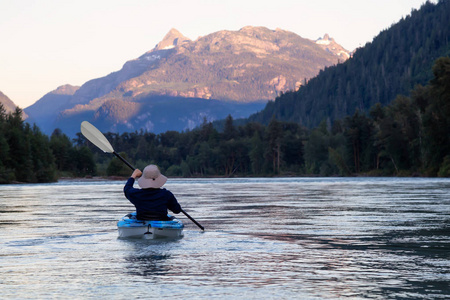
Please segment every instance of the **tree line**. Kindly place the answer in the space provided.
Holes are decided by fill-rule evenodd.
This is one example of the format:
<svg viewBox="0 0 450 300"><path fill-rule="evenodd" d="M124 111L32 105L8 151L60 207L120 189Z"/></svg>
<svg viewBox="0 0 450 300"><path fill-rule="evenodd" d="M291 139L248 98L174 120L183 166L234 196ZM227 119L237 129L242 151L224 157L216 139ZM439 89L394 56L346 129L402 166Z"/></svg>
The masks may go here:
<svg viewBox="0 0 450 300"><path fill-rule="evenodd" d="M377 176L450 176L450 58L446 57L437 60L433 68L434 77L426 87L419 85L412 90L409 97L399 95L390 105L375 104L367 114L357 109L354 114L333 122L325 120L317 127L310 130L297 123L279 121L273 117L267 126L254 122L236 126L232 117L228 116L224 122L223 129L219 132L211 123L206 121L197 129L186 132L169 131L158 135L147 132L139 132L119 134L111 133L105 134L115 149L141 168L150 163L158 164L164 173L170 176L251 176L296 175L349 176L362 174ZM121 162L97 151L94 146L90 145L100 169L108 175L119 175L128 176L130 172ZM81 145L89 145L79 134L77 143Z"/></svg>
<svg viewBox="0 0 450 300"><path fill-rule="evenodd" d="M158 134L143 131L119 134L110 132L105 134L115 150L140 169L151 163L159 165L163 173L169 176L192 177L221 176L340 176L370 175L377 176L450 176L450 58L444 57L437 60L433 68L434 78L425 86L418 85L411 92L409 97L399 95L387 107L376 103L367 114L357 109L353 115L331 122L327 118L315 129L308 129L297 123L280 121L273 117L267 126L253 121L238 126L231 116L227 117L220 131L211 123L205 120L199 128L185 132L170 131ZM103 153L78 133L73 141L57 128L49 138L38 129L22 120L22 111L18 108L8 115L0 105L0 182L51 182L62 176L77 177L101 175L108 176L130 176L130 170L119 160Z"/></svg>
<svg viewBox="0 0 450 300"><path fill-rule="evenodd" d="M59 130L55 130L50 139L46 134L45 136L36 125L31 126L29 123L23 121L22 116L22 110L17 108L11 113L7 114L5 108L0 103L0 183L23 182L28 183L51 182L55 181L62 176L84 176L96 173L96 165L94 161L92 152L86 146L74 146L72 141Z"/></svg>

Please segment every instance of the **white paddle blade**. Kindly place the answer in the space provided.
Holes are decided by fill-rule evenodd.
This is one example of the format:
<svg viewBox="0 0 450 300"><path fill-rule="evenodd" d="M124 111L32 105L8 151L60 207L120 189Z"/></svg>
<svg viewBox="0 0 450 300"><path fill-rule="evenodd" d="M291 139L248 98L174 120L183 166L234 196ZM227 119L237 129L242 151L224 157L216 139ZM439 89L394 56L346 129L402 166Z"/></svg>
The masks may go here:
<svg viewBox="0 0 450 300"><path fill-rule="evenodd" d="M113 147L111 145L104 135L94 126L90 123L84 120L81 124L81 133L91 142L96 146L106 153L113 153L114 151Z"/></svg>

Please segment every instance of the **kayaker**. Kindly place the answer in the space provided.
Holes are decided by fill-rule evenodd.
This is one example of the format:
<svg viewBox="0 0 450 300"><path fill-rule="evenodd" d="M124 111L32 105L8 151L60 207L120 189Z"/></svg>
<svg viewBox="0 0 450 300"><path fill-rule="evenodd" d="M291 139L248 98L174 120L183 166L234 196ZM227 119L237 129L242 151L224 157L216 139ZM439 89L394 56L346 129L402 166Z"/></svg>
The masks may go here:
<svg viewBox="0 0 450 300"><path fill-rule="evenodd" d="M138 169L134 170L131 176L126 183L124 187L124 193L126 197L136 208L136 216L138 220L169 220L168 213L168 209L174 213L177 214L181 212L181 207L173 194L168 190L164 188L160 188L167 182L167 177L161 174L159 168L155 165L149 165L144 168L143 172ZM142 189L133 188L136 178L138 178L138 184Z"/></svg>

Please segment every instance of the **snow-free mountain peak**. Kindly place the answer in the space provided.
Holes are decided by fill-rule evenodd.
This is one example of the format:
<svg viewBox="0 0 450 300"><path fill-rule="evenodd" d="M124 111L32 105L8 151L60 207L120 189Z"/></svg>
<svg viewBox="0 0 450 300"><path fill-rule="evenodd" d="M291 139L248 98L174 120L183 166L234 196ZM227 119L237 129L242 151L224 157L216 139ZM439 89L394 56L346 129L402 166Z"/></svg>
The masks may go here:
<svg viewBox="0 0 450 300"><path fill-rule="evenodd" d="M173 28L165 35L165 36L161 42L156 45L155 50L161 50L173 48L176 46L180 45L183 43L191 40L180 33L177 29Z"/></svg>

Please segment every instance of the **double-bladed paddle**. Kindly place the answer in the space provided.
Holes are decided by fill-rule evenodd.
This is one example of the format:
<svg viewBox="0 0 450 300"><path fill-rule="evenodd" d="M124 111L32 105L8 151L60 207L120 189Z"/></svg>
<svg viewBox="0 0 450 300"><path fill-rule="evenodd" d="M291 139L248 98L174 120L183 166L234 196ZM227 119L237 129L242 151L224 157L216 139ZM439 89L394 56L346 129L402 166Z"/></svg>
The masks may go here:
<svg viewBox="0 0 450 300"><path fill-rule="evenodd" d="M111 144L106 138L97 128L87 121L83 121L81 124L81 133L91 142L105 153L111 153L115 155L131 169L134 171L137 168L135 168L119 154L115 152ZM204 231L204 227L201 225L182 209L181 208L181 212L200 228Z"/></svg>

